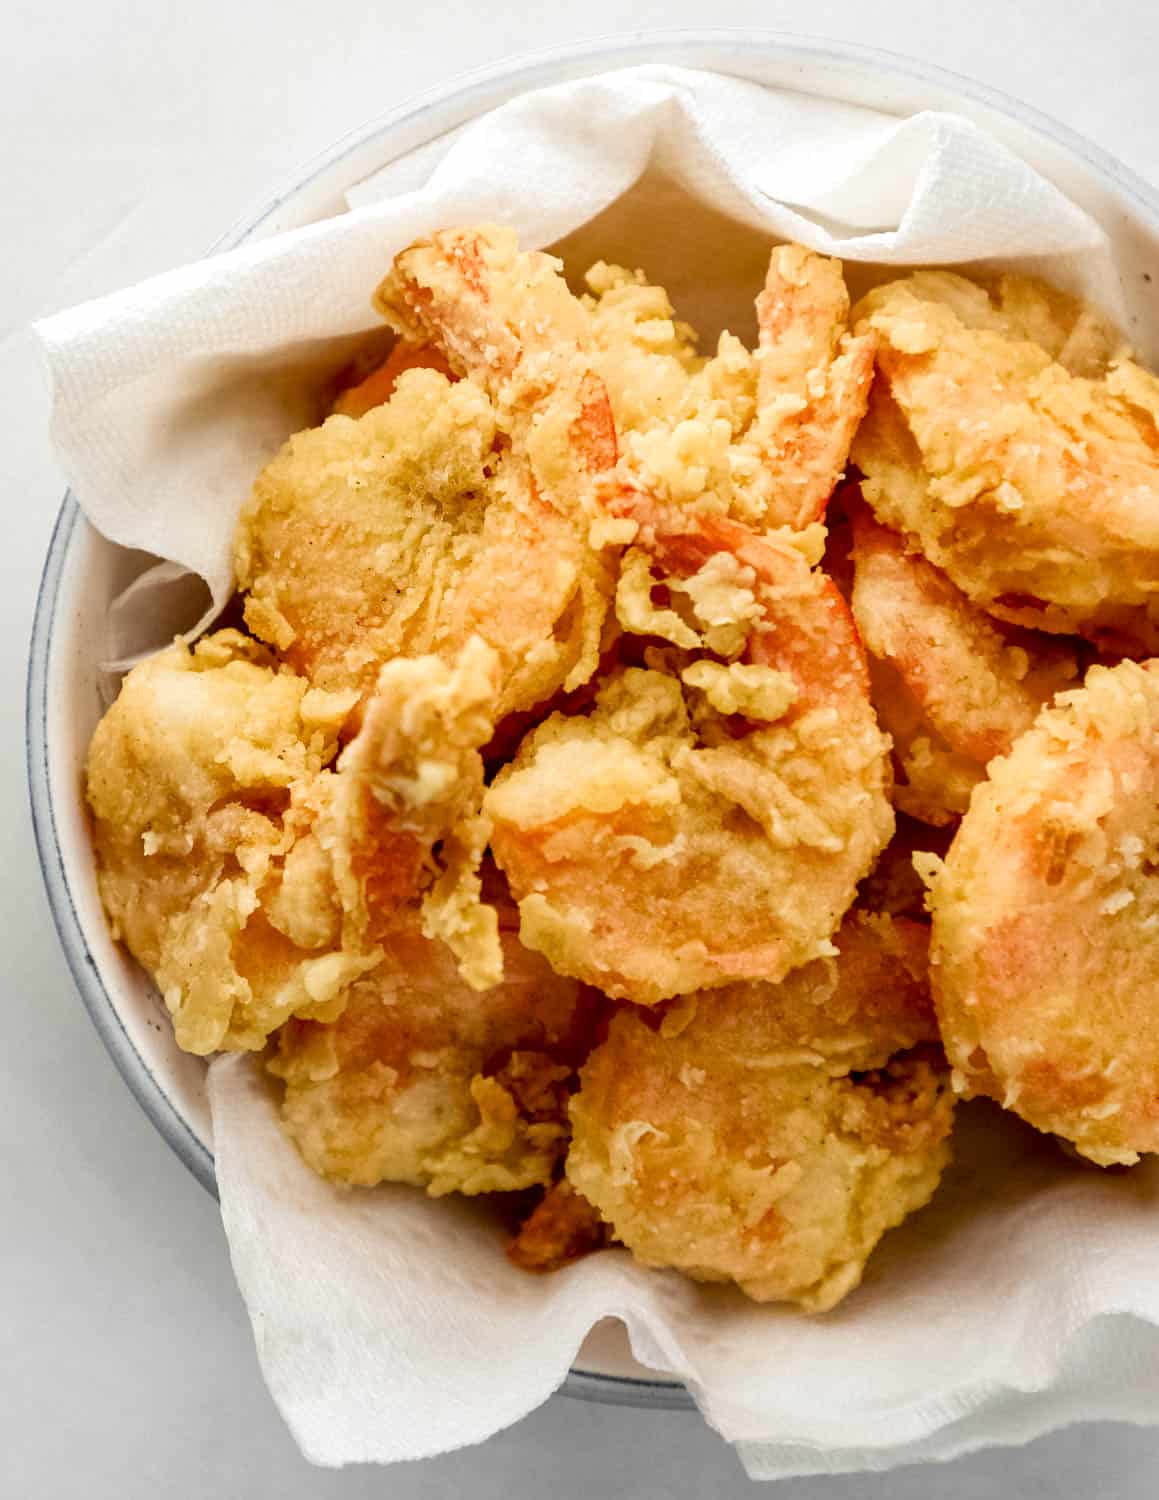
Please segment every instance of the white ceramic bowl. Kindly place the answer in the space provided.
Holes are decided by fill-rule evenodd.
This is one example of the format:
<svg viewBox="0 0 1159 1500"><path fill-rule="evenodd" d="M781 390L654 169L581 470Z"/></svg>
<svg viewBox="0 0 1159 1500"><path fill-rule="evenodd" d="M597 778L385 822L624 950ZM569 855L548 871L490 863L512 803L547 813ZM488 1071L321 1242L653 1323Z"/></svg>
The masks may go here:
<svg viewBox="0 0 1159 1500"><path fill-rule="evenodd" d="M1025 159L1106 226L1122 268L1134 342L1153 357L1159 350L1159 304L1143 292L1152 267L1159 276L1159 194L1110 157L1051 120L985 87L903 58L858 47L755 31L708 31L633 34L534 54L470 73L379 117L314 160L262 208L217 242L214 251L270 236L342 211L344 191L383 165L519 94L544 85L650 61L710 69L904 115L924 109L949 109L968 116ZM80 790L84 753L100 711L95 645L108 603L140 567L140 559L107 542L88 525L71 495L66 495L49 549L35 617L28 686L28 765L34 825L49 900L71 971L96 1028L137 1100L176 1153L210 1193L216 1190L203 1062L178 1051L157 993L138 968L110 941L99 905ZM593 1330L565 1389L593 1399L654 1406L689 1406L683 1386L634 1364L618 1323Z"/></svg>

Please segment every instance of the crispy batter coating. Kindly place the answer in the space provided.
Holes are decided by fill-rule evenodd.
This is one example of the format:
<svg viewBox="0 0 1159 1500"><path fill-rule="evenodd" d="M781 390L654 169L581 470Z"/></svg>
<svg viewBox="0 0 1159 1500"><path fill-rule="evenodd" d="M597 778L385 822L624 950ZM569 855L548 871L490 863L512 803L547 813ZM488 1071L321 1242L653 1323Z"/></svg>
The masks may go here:
<svg viewBox="0 0 1159 1500"><path fill-rule="evenodd" d="M716 394L725 405L724 416L739 408L738 431L751 418L755 402L755 374L749 371L747 351L735 341L743 352L734 363L745 372L734 389L712 391L710 381L696 380L709 362L697 354L697 335L690 325L678 319L665 288L649 283L643 271L597 262L585 273L586 292L580 301L589 314L593 364L607 388L619 436L671 425L695 411L698 404L689 391L699 386L706 401Z"/></svg>
<svg viewBox="0 0 1159 1500"><path fill-rule="evenodd" d="M333 864L333 875L348 923L346 943L368 948L380 942L397 914L422 888L424 932L445 942L457 959L462 977L473 989L490 989L503 977L496 909L482 901L479 867L491 830L482 814L483 764L479 750L492 737L500 678L497 654L476 637L470 639L451 666L432 656L392 660L382 668L360 731L342 754L329 805L317 832Z"/></svg>
<svg viewBox="0 0 1159 1500"><path fill-rule="evenodd" d="M134 669L94 735L86 768L100 890L112 930L155 978L185 1050L265 1049L286 1132L311 1168L340 1185L413 1184L432 1194L509 1193L512 1264L546 1272L619 1239L642 1262L820 1312L852 1291L881 1235L929 1199L947 1162L955 1094L987 1094L1099 1164L1132 1163L1159 1138L1159 657L1159 595L1159 380L1133 364L1092 310L1036 281L920 272L874 289L851 314L841 265L795 245L775 247L757 304L757 349L725 332L710 358L644 273L597 263L576 297L551 255L521 251L509 229L445 229L403 250L374 295L385 327L349 369L329 420L292 438L259 475L239 525L234 557L247 628L176 646ZM1097 648L1121 660L1078 679Z"/></svg>
<svg viewBox="0 0 1159 1500"><path fill-rule="evenodd" d="M1091 668L1082 689L1064 694L990 771L990 780L977 791L943 865L930 865L935 997L946 1049L964 1091L992 1096L1042 1130L1056 1132L1097 1163L1133 1162L1140 1152L1159 1151L1159 1008L1155 1003L1159 955L1159 662Z"/></svg>
<svg viewBox="0 0 1159 1500"><path fill-rule="evenodd" d="M768 519L800 526L818 518L845 468L855 430L864 415L873 372L876 337L871 333L848 333L849 301L839 261L820 257L798 245L786 245L773 251L764 288L756 304L759 331L757 416L746 446L755 454L769 498Z"/></svg>
<svg viewBox="0 0 1159 1500"><path fill-rule="evenodd" d="M676 516L630 497L643 560L684 591L689 617L650 608L644 587L637 628L696 650L654 653L652 668L619 668L605 679L587 716L554 715L532 733L486 794L495 856L519 903L523 941L547 955L558 971L582 978L613 996L644 1004L742 978L776 978L821 953L893 827L886 789L886 746L869 705L863 656L847 610L831 581L811 569L795 538L760 537L720 518ZM734 660L703 654L705 642ZM620 617L633 629L630 609Z"/></svg>
<svg viewBox="0 0 1159 1500"><path fill-rule="evenodd" d="M1110 338L1091 316L1037 284L1005 278L993 293L953 274L924 272L873 290L854 311L855 327L878 336L877 371L869 412L855 440L852 458L865 475L864 495L882 522L910 536L971 600L1002 620L1056 633L1076 633L1131 655L1159 649L1159 381L1123 356L1110 357Z"/></svg>
<svg viewBox="0 0 1159 1500"><path fill-rule="evenodd" d="M563 279L559 260L540 252L520 252L513 231L487 225L439 232L399 253L375 295L375 306L407 341L436 348L452 369L483 389L494 405L500 429L510 438L513 460L525 468L527 488L555 513L586 525L596 515L595 482L617 462L615 423L605 388L593 367L590 319Z"/></svg>
<svg viewBox="0 0 1159 1500"><path fill-rule="evenodd" d="M790 244L773 250L764 288L757 301L758 349L752 352L726 331L712 359L697 360L692 330L677 321L664 289L649 285L642 274L598 263L588 274L596 367L608 390L624 450L621 479L668 502L710 507L763 531L783 525L803 527L819 517L846 464L854 431L865 411L873 368L874 337L848 333L849 300L840 264Z"/></svg>
<svg viewBox="0 0 1159 1500"><path fill-rule="evenodd" d="M965 811L973 786L983 779L987 762L1006 751L1056 693L1078 682L1080 658L1070 643L995 622L919 554L908 552L903 537L877 523L864 507L853 507L851 513L854 571L851 605L854 619L870 657L874 703L883 726L894 738L896 767L895 804L911 814L940 824Z"/></svg>
<svg viewBox="0 0 1159 1500"><path fill-rule="evenodd" d="M401 654L436 653L450 660L474 634L497 651L502 666L498 712L529 708L594 671L611 584L605 567L576 526L545 503L528 483L527 468L501 449L505 440L492 404L476 384L448 379L430 368L413 368L399 378L388 401L355 420L341 414L294 436L259 476L236 533L235 566L249 627L316 686L370 693L381 664Z"/></svg>
<svg viewBox="0 0 1159 1500"><path fill-rule="evenodd" d="M837 935L837 956L800 967L779 985L741 984L677 1002L657 1027L641 1012L621 1012L584 1068L571 1111L574 1138L567 1159L567 1177L612 1225L615 1233L645 1265L674 1267L701 1281L734 1281L756 1301L793 1301L812 1311L830 1309L860 1282L866 1259L884 1232L930 1199L949 1156L952 1097L935 1047L909 1050L937 1036L926 981L924 928L888 918L856 916Z"/></svg>
<svg viewBox="0 0 1159 1500"><path fill-rule="evenodd" d="M447 939L471 985L487 988L502 975L495 912L482 903L477 870L488 832L479 812L484 778L478 747L489 738L497 672L494 653L473 639L452 668L432 657L387 663L360 732L329 771L356 694L315 689L286 668L275 669L265 649L234 631L221 631L189 650L181 643L134 668L94 735L87 766L102 898L114 933L154 977L173 1016L177 1043L192 1053L258 1047L290 1014L329 1019L339 1012L349 983L373 967L395 914L423 892L426 929Z"/></svg>
<svg viewBox="0 0 1159 1500"><path fill-rule="evenodd" d="M341 951L341 910L327 872L327 858L312 831L333 779L323 769L335 755L340 730L354 695L325 693L272 663L267 652L234 631L221 631L189 650L182 642L133 669L94 734L86 767L101 896L113 931L156 980L172 1017L179 1046L199 1054L223 1048L257 1048L290 1013L332 1015L346 985L369 965L361 953Z"/></svg>
<svg viewBox="0 0 1159 1500"><path fill-rule="evenodd" d="M550 1182L567 1137L566 1106L573 1069L590 1044L594 999L573 981L557 977L543 960L523 948L512 933L503 933L505 979L482 994L464 985L448 948L423 936L417 912L402 915L385 944L382 963L353 986L343 1013L332 1025L293 1020L282 1031L268 1068L286 1084L281 1113L285 1127L311 1168L338 1182L365 1187L386 1181L422 1185L433 1195L513 1190Z"/></svg>
<svg viewBox="0 0 1159 1500"><path fill-rule="evenodd" d="M522 1223L507 1249L508 1259L521 1269L539 1272L554 1271L608 1244L611 1232L597 1211L565 1178L550 1187L542 1199Z"/></svg>
<svg viewBox="0 0 1159 1500"><path fill-rule="evenodd" d="M415 242L398 254L374 295L375 305L385 319L413 344L428 343L442 352L456 371L481 378L496 394L508 383L521 384L536 375L545 388L574 361L589 339L588 318L561 275L562 262L545 252L519 250L516 232L498 225L484 225L446 229Z"/></svg>

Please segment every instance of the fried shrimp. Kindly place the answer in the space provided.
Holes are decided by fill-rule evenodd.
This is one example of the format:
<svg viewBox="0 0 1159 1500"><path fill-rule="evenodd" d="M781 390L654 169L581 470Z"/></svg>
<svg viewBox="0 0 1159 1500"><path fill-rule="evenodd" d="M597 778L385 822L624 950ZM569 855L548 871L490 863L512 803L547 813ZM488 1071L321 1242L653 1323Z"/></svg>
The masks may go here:
<svg viewBox="0 0 1159 1500"><path fill-rule="evenodd" d="M257 1048L292 1013L329 1017L341 1005L344 989L374 961L341 947L342 913L328 874L328 860L312 831L325 801L326 771L355 695L322 692L273 662L266 650L233 631L221 631L190 649L181 643L133 668L94 735L87 762L87 785L102 899L113 932L156 979L182 1048L202 1055L223 1048Z"/></svg>
<svg viewBox="0 0 1159 1500"><path fill-rule="evenodd" d="M758 484L770 497L767 515L773 522L800 526L818 518L844 469L856 428L864 415L873 373L876 339L872 334L848 332L849 301L839 261L822 258L794 244L773 251L764 290L756 303L759 328L757 418L745 446L757 461Z"/></svg>
<svg viewBox="0 0 1159 1500"><path fill-rule="evenodd" d="M581 1086L571 1105L573 1136L566 1167L568 1179L608 1220L617 1236L645 1265L676 1268L699 1281L733 1281L757 1301L793 1301L814 1312L831 1308L859 1283L868 1256L884 1232L928 1201L948 1160L953 1100L939 1055L927 988L924 928L901 921L856 915L837 935L835 957L815 960L778 984L741 984L676 1002L664 1017L621 1011L581 1072Z"/></svg>
<svg viewBox="0 0 1159 1500"><path fill-rule="evenodd" d="M855 429L864 414L873 370L874 336L848 333L849 301L840 264L791 244L773 250L764 288L757 300L758 347L753 353L726 331L712 359L697 360L689 327L676 321L666 293L637 274L600 263L588 273L596 367L608 390L624 450L620 473L632 485L673 503L705 505L763 531L785 525L801 528L819 517L845 466Z"/></svg>
<svg viewBox="0 0 1159 1500"><path fill-rule="evenodd" d="M577 529L536 495L524 465L512 460L493 405L476 384L450 381L431 368L413 368L400 376L387 402L355 420L340 414L294 437L261 473L239 524L234 563L248 626L314 684L332 690L356 689L363 698L372 690L380 665L396 656L433 652L450 659L475 634L497 651L502 672L496 713L526 709L583 680L595 669L611 585L604 565Z"/></svg>
<svg viewBox="0 0 1159 1500"><path fill-rule="evenodd" d="M510 439L513 461L526 467L528 489L553 512L586 529L596 515L595 482L617 462L615 422L604 384L593 369L589 317L563 281L560 261L541 252L519 252L514 232L493 226L442 231L400 253L375 294L375 306L407 341L434 347L454 371L480 386L494 404L500 428Z"/></svg>
<svg viewBox="0 0 1159 1500"><path fill-rule="evenodd" d="M869 703L864 659L847 610L831 581L810 568L797 539L776 534L761 538L720 517L689 518L628 495L619 508L632 514L645 575L619 615L628 628L670 638L680 650L652 652L653 667L616 669L603 681L587 716L554 715L532 733L486 793L493 851L519 903L523 942L545 954L557 970L642 1004L744 978L775 979L828 949L828 940L893 827L886 789L886 747ZM684 600L684 614L651 603L658 568L670 596Z"/></svg>
<svg viewBox="0 0 1159 1500"><path fill-rule="evenodd" d="M348 921L347 943L366 949L382 941L398 911L424 889L423 915L425 935L443 940L458 961L462 977L473 989L490 989L503 977L496 910L481 900L480 865L490 829L482 815L483 765L479 750L492 736L499 679L498 656L478 638L471 639L450 667L437 657L400 658L383 666L360 731L343 753L319 835L331 859L335 882Z"/></svg>
<svg viewBox="0 0 1159 1500"><path fill-rule="evenodd" d="M878 336L877 375L868 414L855 440L852 459L865 474L864 495L881 521L905 534L976 604L1002 620L1055 633L1077 633L1118 652L1147 654L1159 648L1159 381L1118 353L1090 315L1065 316L1053 306L1059 294L1009 278L993 293L950 273L921 273L873 290L854 311L856 329Z"/></svg>
<svg viewBox="0 0 1159 1500"><path fill-rule="evenodd" d="M330 1020L340 1011L348 984L378 963L380 944L400 909L422 898L427 929L444 937L474 987L495 984L502 971L494 912L481 902L477 869L487 835L479 810L484 776L477 747L490 737L495 657L479 640L470 643L453 669L434 657L384 666L363 727L332 771L340 732L355 703L355 693L326 693L274 663L264 648L234 631L221 631L190 649L180 644L134 668L94 735L88 759L88 787L103 900L114 933L154 977L173 1018L178 1045L194 1053L257 1047L291 1014Z"/></svg>
<svg viewBox="0 0 1159 1500"><path fill-rule="evenodd" d="M354 984L342 1015L330 1025L294 1020L282 1029L269 1069L285 1086L281 1115L287 1131L312 1169L335 1181L364 1187L387 1181L424 1186L431 1195L515 1190L549 1182L567 1141L566 1107L575 1066L589 1047L594 998L573 981L558 978L541 958L524 950L512 933L503 933L505 979L481 994L464 985L445 946L422 936L418 914L404 913L385 943L381 964Z"/></svg>
<svg viewBox="0 0 1159 1500"><path fill-rule="evenodd" d="M510 1266L543 1273L607 1247L597 1281L627 1258L813 1312L833 1308L858 1285L880 1238L930 1199L948 1162L955 1100L986 1095L1097 1164L1128 1164L1159 1146L1159 379L1138 367L1093 310L1037 281L918 271L875 288L852 310L841 263L791 243L773 247L757 297L755 347L725 331L708 351L645 272L597 262L574 293L558 261L487 225L441 229L395 255L372 300L384 320L312 394L327 420L290 438L258 474L234 535L239 629L176 644L132 669L91 739L86 770L97 880L111 932L152 978L186 1052L249 1051L302 1162L339 1187L485 1196ZM732 288L703 286L708 313Z"/></svg>
<svg viewBox="0 0 1159 1500"><path fill-rule="evenodd" d="M990 771L990 780L977 791L943 865L930 862L934 992L945 1045L962 1091L992 1096L1035 1126L1072 1142L1081 1154L1100 1164L1135 1162L1139 1153L1159 1151L1159 1008L1154 1004L1159 948L1159 662L1126 662L1112 668L1092 667L1082 688L1063 695Z"/></svg>
<svg viewBox="0 0 1159 1500"><path fill-rule="evenodd" d="M387 403L392 395L401 375L410 369L432 369L449 378L453 378L450 368L436 350L428 345L413 345L399 338L383 362L372 369L354 384L347 386L335 400L332 412L357 419L376 407Z"/></svg>
<svg viewBox="0 0 1159 1500"><path fill-rule="evenodd" d="M1078 653L1065 642L997 623L975 606L944 576L920 555L908 552L901 536L876 523L864 507L851 506L854 576L850 607L870 658L874 701L883 727L893 736L898 773L894 801L903 810L937 824L964 812L974 785L983 779L988 761L1009 749L1056 692L1076 683L1079 673Z"/></svg>

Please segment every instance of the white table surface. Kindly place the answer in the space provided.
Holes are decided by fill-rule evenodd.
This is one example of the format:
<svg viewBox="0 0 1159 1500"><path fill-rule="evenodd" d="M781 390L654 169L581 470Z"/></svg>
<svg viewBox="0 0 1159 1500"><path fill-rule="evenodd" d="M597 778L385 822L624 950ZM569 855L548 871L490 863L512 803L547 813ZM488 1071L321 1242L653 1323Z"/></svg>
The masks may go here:
<svg viewBox="0 0 1159 1500"><path fill-rule="evenodd" d="M301 161L371 115L460 70L522 50L636 26L759 25L867 42L971 74L1065 120L1145 175L1158 176L1159 9L1152 0L974 0L955 6L932 0L816 0L804 7L764 0L588 0L582 9L522 0L343 1L219 0L7 0L0 12L0 448L4 525L0 557L0 660L7 711L0 721L5 1012L0 1064L0 1496L47 1500L155 1497L429 1497L734 1496L750 1488L731 1453L695 1416L592 1407L562 1397L480 1449L394 1470L313 1471L297 1454L261 1383L214 1204L171 1155L129 1096L88 1023L56 945L33 850L25 789L22 703L27 644L37 580L62 487L47 443L45 386L26 327L31 318L191 258ZM935 1470L783 1482L783 1500L977 1500L1028 1496L1142 1500L1159 1494L1159 1431L1086 1425L1010 1453L983 1453Z"/></svg>

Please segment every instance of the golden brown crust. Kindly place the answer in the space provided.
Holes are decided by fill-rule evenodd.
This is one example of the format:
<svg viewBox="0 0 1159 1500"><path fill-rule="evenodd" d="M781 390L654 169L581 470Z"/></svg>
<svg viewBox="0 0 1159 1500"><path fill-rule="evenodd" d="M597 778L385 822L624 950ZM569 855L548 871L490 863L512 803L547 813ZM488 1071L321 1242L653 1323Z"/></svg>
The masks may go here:
<svg viewBox="0 0 1159 1500"><path fill-rule="evenodd" d="M675 516L636 497L628 497L646 564L691 602L685 618L652 610L639 625L689 643L691 653L652 653L652 667L620 669L606 677L587 716L555 715L531 734L486 795L495 855L520 905L523 938L556 966L616 996L645 1004L742 978L776 978L827 949L827 942L893 827L886 795L885 745L867 699L864 659L846 608L829 579L811 569L794 538L757 536L721 518ZM717 659L727 646L734 661Z"/></svg>
<svg viewBox="0 0 1159 1500"><path fill-rule="evenodd" d="M1049 349L1025 336L1053 318L1045 290L1039 296L1041 317L1003 310L1001 297L951 273L920 273L873 290L854 311L855 326L879 338L876 379L868 414L854 443L853 460L865 475L864 494L881 521L909 536L974 602L1003 620L1056 633L1078 633L1104 645L1145 654L1159 646L1159 382L1126 358L1102 359L1087 335L1077 335L1080 348L1052 338ZM1077 375L1051 355L1068 358Z"/></svg>
<svg viewBox="0 0 1159 1500"><path fill-rule="evenodd" d="M441 231L399 253L375 295L377 309L410 341L427 343L486 393L511 444L513 461L523 470L525 487L554 513L581 525L596 515L595 482L617 462L616 429L607 393L594 364L590 323L586 311L566 287L558 260L541 252L520 252L513 231L488 225Z"/></svg>
<svg viewBox="0 0 1159 1500"><path fill-rule="evenodd" d="M692 331L676 321L666 294L637 273L599 263L588 274L594 365L606 385L621 437L620 480L666 503L708 508L765 532L785 524L799 529L818 519L845 466L854 432L864 413L873 369L874 338L848 333L849 300L840 263L791 244L773 249L763 290L757 300L758 347L751 352L733 335L724 332L711 359L697 359Z"/></svg>
<svg viewBox="0 0 1159 1500"><path fill-rule="evenodd" d="M1055 693L1078 682L1079 654L1070 642L997 623L974 605L943 575L920 555L909 551L900 535L877 523L864 506L850 506L854 573L850 607L871 661L872 697L882 725L893 737L896 769L895 804L912 815L940 825L965 812L973 787L984 778L987 762L1008 749Z"/></svg>
<svg viewBox="0 0 1159 1500"><path fill-rule="evenodd" d="M399 909L423 892L424 929L429 937L440 937L453 952L464 980L475 989L491 988L503 977L496 911L482 901L479 867L491 830L481 811L484 772L480 750L492 737L501 676L498 657L477 637L471 637L450 666L437 657L397 658L382 667L359 732L342 754L329 807L317 832L327 851L346 918L346 945L373 949Z"/></svg>
<svg viewBox="0 0 1159 1500"><path fill-rule="evenodd" d="M991 1095L1038 1127L1070 1139L1081 1153L1100 1163L1135 1161L1136 1153L1159 1150L1159 1013L1153 1001L1159 957L1159 662L1123 663L1112 669L1093 667L1082 689L1064 694L990 771L990 780L977 791L942 868L934 866L930 902L933 916L935 992L946 1048L964 1090Z"/></svg>
<svg viewBox="0 0 1159 1500"><path fill-rule="evenodd" d="M478 993L463 982L446 947L423 937L417 912L403 913L384 942L381 964L352 987L343 1014L329 1025L293 1020L282 1031L269 1070L285 1083L282 1122L306 1160L320 1174L349 1185L370 1186L386 1181L423 1185L432 1194L508 1191L549 1182L567 1139L566 1110L570 1078L589 1045L595 1004L576 982L560 978L509 934L503 936L505 976L501 985Z"/></svg>
<svg viewBox="0 0 1159 1500"><path fill-rule="evenodd" d="M935 1034L924 970L924 933L918 925L856 917L837 935L838 957L799 968L780 985L740 985L679 1001L657 1029L640 1013L620 1013L584 1068L572 1107L573 1141L567 1159L567 1176L611 1224L617 1237L646 1265L674 1267L699 1280L733 1280L756 1301L794 1301L814 1311L830 1308L859 1282L866 1259L882 1233L930 1198L945 1164L952 1104L936 1048L896 1054Z"/></svg>
<svg viewBox="0 0 1159 1500"><path fill-rule="evenodd" d="M397 910L423 896L427 930L443 935L476 987L493 985L502 971L493 910L482 904L477 869L488 834L480 813L484 774L478 748L490 738L497 669L493 653L478 640L470 640L453 667L436 658L392 661L383 668L360 731L333 770L329 768L357 695L315 689L286 668L275 670L265 649L233 631L221 631L189 650L181 643L134 668L93 737L86 768L102 899L115 932L156 980L173 1018L178 1045L195 1053L258 1047L291 1014L330 1018L339 1012L348 985L378 962L378 944Z"/></svg>
<svg viewBox="0 0 1159 1500"><path fill-rule="evenodd" d="M581 1257L604 1247L610 1240L610 1231L594 1207L565 1179L552 1185L539 1203L522 1223L507 1249L508 1259L521 1269L538 1272L555 1271Z"/></svg>
<svg viewBox="0 0 1159 1500"><path fill-rule="evenodd" d="M172 1018L179 1046L202 1055L221 1048L256 1048L291 1012L325 1014L340 1002L344 986L367 966L363 955L341 952L341 910L315 830L335 779L327 770L354 696L320 692L289 671L275 669L266 651L231 630L204 638L191 652L182 642L133 669L94 735L87 760L87 787L102 900L114 932L155 977Z"/></svg>
<svg viewBox="0 0 1159 1500"><path fill-rule="evenodd" d="M430 368L416 368L400 377L389 399L356 420L340 415L293 437L259 476L238 528L234 562L249 627L317 686L369 695L382 664L396 656L435 653L450 661L472 635L481 636L500 657L501 679L497 713L529 708L590 674L596 662L611 585L605 566L588 545L581 528L543 502L516 456L495 449L505 441L498 412L477 386L466 380L453 384Z"/></svg>

